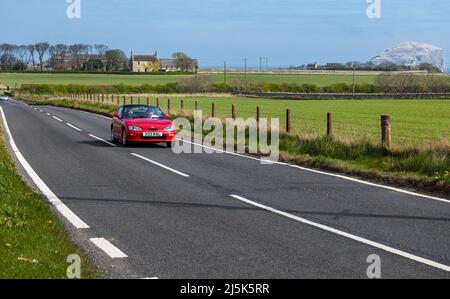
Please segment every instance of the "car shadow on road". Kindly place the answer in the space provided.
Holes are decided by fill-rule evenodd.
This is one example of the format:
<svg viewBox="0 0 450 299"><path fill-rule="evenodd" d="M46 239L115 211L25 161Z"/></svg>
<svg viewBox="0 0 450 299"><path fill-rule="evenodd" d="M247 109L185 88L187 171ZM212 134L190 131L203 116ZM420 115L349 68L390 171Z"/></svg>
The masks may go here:
<svg viewBox="0 0 450 299"><path fill-rule="evenodd" d="M121 204L130 204L130 203L163 207L182 208L212 208L230 210L242 210L268 212L264 210L256 207L245 206L240 204L236 205L230 202L230 205L205 204L186 202L151 201L145 200L137 200L94 198L88 197L84 198L78 197L61 197L61 199L74 202L105 202ZM408 215L394 215L380 214L358 213L346 211L337 212L315 211L308 211L284 209L280 209L281 211L299 216L328 216L334 220L337 220L341 218L371 218L388 219L411 220L433 221L446 222L450 222L450 218L438 217L428 217Z"/></svg>
<svg viewBox="0 0 450 299"><path fill-rule="evenodd" d="M119 143L113 143L119 148L148 148L163 149L167 149L167 148L166 144L162 143L137 143L131 144L126 147L125 147ZM93 146L98 147L111 148L113 147L109 144L105 142L98 140L82 140L84 141L79 141L78 144L85 145ZM111 141L105 140L109 143Z"/></svg>

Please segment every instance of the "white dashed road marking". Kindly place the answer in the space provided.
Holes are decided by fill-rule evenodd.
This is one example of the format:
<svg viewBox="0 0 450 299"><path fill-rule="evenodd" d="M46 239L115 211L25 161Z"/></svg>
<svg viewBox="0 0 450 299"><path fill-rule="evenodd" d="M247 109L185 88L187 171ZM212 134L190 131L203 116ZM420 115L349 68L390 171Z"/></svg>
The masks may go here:
<svg viewBox="0 0 450 299"><path fill-rule="evenodd" d="M133 153L130 154L132 155L148 162L153 164L170 171L184 177L188 177L190 176L186 174L169 167L155 161L149 159L137 154Z"/></svg>
<svg viewBox="0 0 450 299"><path fill-rule="evenodd" d="M82 130L69 123L66 123L66 125L80 132L82 131Z"/></svg>
<svg viewBox="0 0 450 299"><path fill-rule="evenodd" d="M339 230L328 226L313 222L308 220L283 211L252 201L237 195L229 195L232 197L240 201L259 208L291 219L302 223L349 239L374 247L388 252L423 264L446 271L446 272L450 272L450 266L442 264L396 249L373 241L348 233Z"/></svg>
<svg viewBox="0 0 450 299"><path fill-rule="evenodd" d="M92 238L89 240L102 250L109 256L112 258L126 258L129 257L118 248L112 244L107 240L103 238Z"/></svg>
<svg viewBox="0 0 450 299"><path fill-rule="evenodd" d="M101 138L91 134L88 135L93 138L103 142L111 146L116 147L116 145Z"/></svg>

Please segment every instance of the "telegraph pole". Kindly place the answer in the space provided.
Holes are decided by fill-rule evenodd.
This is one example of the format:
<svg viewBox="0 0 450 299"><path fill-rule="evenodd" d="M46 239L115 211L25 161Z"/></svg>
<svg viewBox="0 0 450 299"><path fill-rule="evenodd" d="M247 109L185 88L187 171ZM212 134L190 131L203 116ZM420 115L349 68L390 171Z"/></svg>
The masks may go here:
<svg viewBox="0 0 450 299"><path fill-rule="evenodd" d="M244 76L246 80L247 77L247 58L244 59L245 64L244 69Z"/></svg>
<svg viewBox="0 0 450 299"><path fill-rule="evenodd" d="M228 62L224 61L224 82L226 85L227 81L227 63Z"/></svg>
<svg viewBox="0 0 450 299"><path fill-rule="evenodd" d="M353 61L353 95L355 92L356 87L355 84L355 65Z"/></svg>

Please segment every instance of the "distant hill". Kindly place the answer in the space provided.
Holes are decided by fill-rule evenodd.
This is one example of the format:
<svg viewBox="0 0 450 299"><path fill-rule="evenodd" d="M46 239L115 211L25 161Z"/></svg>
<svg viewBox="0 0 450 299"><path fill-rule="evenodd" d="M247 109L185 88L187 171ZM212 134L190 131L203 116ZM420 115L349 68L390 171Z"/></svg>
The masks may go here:
<svg viewBox="0 0 450 299"><path fill-rule="evenodd" d="M444 50L431 44L410 41L408 42L403 42L383 52L371 60L372 63L376 65L389 64L394 64L408 66L418 66L423 63L429 63L444 72L447 71L444 58Z"/></svg>

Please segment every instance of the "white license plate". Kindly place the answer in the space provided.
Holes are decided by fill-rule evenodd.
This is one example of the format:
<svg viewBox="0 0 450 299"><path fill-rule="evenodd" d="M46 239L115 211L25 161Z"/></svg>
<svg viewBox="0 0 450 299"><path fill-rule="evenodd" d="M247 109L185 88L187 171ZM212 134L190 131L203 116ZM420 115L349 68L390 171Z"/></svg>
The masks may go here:
<svg viewBox="0 0 450 299"><path fill-rule="evenodd" d="M159 132L144 132L143 135L143 137L162 137L163 135L163 133Z"/></svg>

